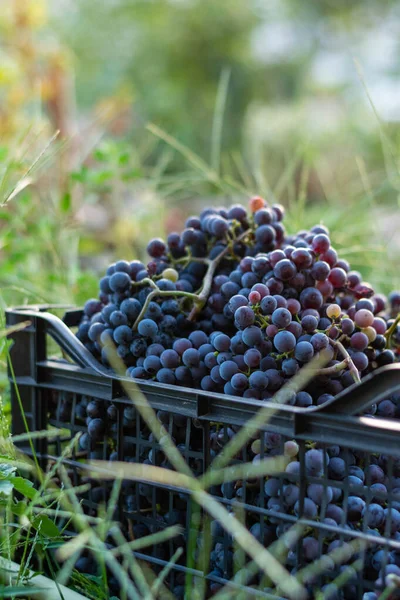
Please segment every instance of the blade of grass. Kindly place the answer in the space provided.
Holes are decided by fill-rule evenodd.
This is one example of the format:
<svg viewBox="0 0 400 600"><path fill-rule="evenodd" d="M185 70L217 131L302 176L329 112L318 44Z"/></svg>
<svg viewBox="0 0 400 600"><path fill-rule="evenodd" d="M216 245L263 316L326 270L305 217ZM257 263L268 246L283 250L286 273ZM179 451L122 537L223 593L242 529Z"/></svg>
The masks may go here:
<svg viewBox="0 0 400 600"><path fill-rule="evenodd" d="M168 575L175 564L179 559L183 553L183 548L178 548L171 558L166 566L162 570L153 584L151 588L151 593L153 598L157 598L157 596L161 588L163 583Z"/></svg>
<svg viewBox="0 0 400 600"><path fill-rule="evenodd" d="M212 168L216 173L220 173L220 159L222 140L223 121L228 93L230 74L230 69L224 68L221 73L218 86L215 106L213 120L211 136L211 156L210 160Z"/></svg>

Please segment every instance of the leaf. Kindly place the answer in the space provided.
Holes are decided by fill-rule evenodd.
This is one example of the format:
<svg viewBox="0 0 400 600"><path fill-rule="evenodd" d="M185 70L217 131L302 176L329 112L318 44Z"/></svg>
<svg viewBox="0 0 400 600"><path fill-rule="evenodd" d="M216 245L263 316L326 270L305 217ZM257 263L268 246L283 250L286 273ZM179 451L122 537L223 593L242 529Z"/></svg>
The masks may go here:
<svg viewBox="0 0 400 600"><path fill-rule="evenodd" d="M22 516L25 513L27 506L26 502L22 501L20 501L11 507L12 513L18 516Z"/></svg>
<svg viewBox="0 0 400 600"><path fill-rule="evenodd" d="M61 197L60 207L63 213L67 213L70 211L72 203L71 195L68 191Z"/></svg>
<svg viewBox="0 0 400 600"><path fill-rule="evenodd" d="M31 594L41 593L43 595L46 588L38 587L13 586L6 586L0 585L0 598L23 597L27 598Z"/></svg>
<svg viewBox="0 0 400 600"><path fill-rule="evenodd" d="M6 204L14 198L22 191L27 187L33 182L33 179L29 177L25 177L18 182L10 193L8 194L2 204Z"/></svg>
<svg viewBox="0 0 400 600"><path fill-rule="evenodd" d="M113 176L113 172L109 169L107 170L103 170L96 173L92 173L91 176L91 182L96 185L100 185L110 180Z"/></svg>
<svg viewBox="0 0 400 600"><path fill-rule="evenodd" d="M119 164L120 165L122 166L128 164L130 156L129 152L127 151L120 153L118 160Z"/></svg>
<svg viewBox="0 0 400 600"><path fill-rule="evenodd" d="M85 166L83 166L80 171L75 172L71 174L71 179L77 182L81 183L85 183L87 179L88 172L88 168Z"/></svg>
<svg viewBox="0 0 400 600"><path fill-rule="evenodd" d="M1 463L0 466L0 479L6 479L10 477L16 471L16 467L13 466L13 465Z"/></svg>
<svg viewBox="0 0 400 600"><path fill-rule="evenodd" d="M60 535L59 530L52 520L45 514L41 514L34 517L31 521L32 526L37 530L39 530L40 534L43 536L51 538L59 537Z"/></svg>
<svg viewBox="0 0 400 600"><path fill-rule="evenodd" d="M24 496L29 499L33 499L36 495L36 491L33 487L33 483L21 477L16 477L11 480L15 489Z"/></svg>
<svg viewBox="0 0 400 600"><path fill-rule="evenodd" d="M13 484L8 480L4 480L0 481L0 497L7 497L11 495L13 488Z"/></svg>
<svg viewBox="0 0 400 600"><path fill-rule="evenodd" d="M0 161L4 161L7 157L8 153L8 147L6 146L0 146Z"/></svg>

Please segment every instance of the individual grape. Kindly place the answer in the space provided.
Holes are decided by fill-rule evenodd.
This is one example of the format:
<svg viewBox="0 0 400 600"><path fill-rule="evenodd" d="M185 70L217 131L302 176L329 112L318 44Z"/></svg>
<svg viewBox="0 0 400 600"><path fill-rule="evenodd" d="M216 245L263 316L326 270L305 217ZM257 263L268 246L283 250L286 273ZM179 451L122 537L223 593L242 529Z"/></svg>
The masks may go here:
<svg viewBox="0 0 400 600"><path fill-rule="evenodd" d="M240 373L238 373L232 376L231 382L230 382L234 390L239 391L244 391L248 386L248 379L245 374Z"/></svg>
<svg viewBox="0 0 400 600"><path fill-rule="evenodd" d="M151 375L154 375L161 369L162 365L159 356L151 355L146 357L143 364L143 368Z"/></svg>
<svg viewBox="0 0 400 600"><path fill-rule="evenodd" d="M291 254L291 259L296 266L300 269L307 269L312 266L313 262L313 257L309 250L301 248L296 248Z"/></svg>
<svg viewBox="0 0 400 600"><path fill-rule="evenodd" d="M192 348L192 343L189 339L185 338L179 338L173 342L173 350L177 352L180 356L182 356L186 349Z"/></svg>
<svg viewBox="0 0 400 600"><path fill-rule="evenodd" d="M256 305L259 303L261 299L261 295L256 291L251 291L249 295L249 300L252 305Z"/></svg>
<svg viewBox="0 0 400 600"><path fill-rule="evenodd" d="M313 402L312 396L306 392L302 391L296 394L296 400L295 405L301 407L306 408L310 406L312 406Z"/></svg>
<svg viewBox="0 0 400 600"><path fill-rule="evenodd" d="M145 367L131 367L132 368L128 369L129 372L129 376L132 378L142 379L146 379L148 378L148 374L144 368Z"/></svg>
<svg viewBox="0 0 400 600"><path fill-rule="evenodd" d="M254 324L255 318L254 312L249 307L245 306L241 306L234 312L235 323L239 329L244 329Z"/></svg>
<svg viewBox="0 0 400 600"><path fill-rule="evenodd" d="M261 310L264 315L269 315L273 313L276 310L277 306L277 302L275 298L272 296L268 295L261 299L260 308Z"/></svg>
<svg viewBox="0 0 400 600"><path fill-rule="evenodd" d="M368 327L373 325L374 321L374 314L370 311L366 309L361 309L356 312L354 319L355 322L359 327L364 328Z"/></svg>
<svg viewBox="0 0 400 600"><path fill-rule="evenodd" d="M300 324L296 321L292 321L287 327L286 330L291 332L296 338L297 339L301 336L302 332L302 328Z"/></svg>
<svg viewBox="0 0 400 600"><path fill-rule="evenodd" d="M354 364L356 368L360 371L364 371L368 366L369 362L367 356L362 352L354 352L351 357Z"/></svg>
<svg viewBox="0 0 400 600"><path fill-rule="evenodd" d="M106 329L105 325L101 323L95 322L90 327L88 333L88 337L90 341L96 342L100 340L101 336Z"/></svg>
<svg viewBox="0 0 400 600"><path fill-rule="evenodd" d="M257 346L262 342L263 338L261 329L258 327L253 325L244 329L242 333L242 340L248 347L252 347Z"/></svg>
<svg viewBox="0 0 400 600"><path fill-rule="evenodd" d="M109 278L109 285L112 291L119 293L126 292L130 288L131 284L131 278L127 273L123 272L116 272Z"/></svg>
<svg viewBox="0 0 400 600"><path fill-rule="evenodd" d="M269 246L275 240L276 234L274 228L269 225L260 225L255 231L255 237L257 242L263 246Z"/></svg>
<svg viewBox="0 0 400 600"><path fill-rule="evenodd" d="M155 238L150 241L147 247L147 251L150 256L154 258L158 258L162 256L165 252L166 250L166 246L164 242L164 241L159 238Z"/></svg>
<svg viewBox="0 0 400 600"><path fill-rule="evenodd" d="M386 508L384 509L385 519L385 524L390 521L390 531L393 536L395 533L400 531L400 512L396 509L392 507L390 508Z"/></svg>
<svg viewBox="0 0 400 600"><path fill-rule="evenodd" d="M296 339L294 335L288 331L280 331L275 335L274 340L274 345L279 353L284 353L292 351L296 345ZM281 309L284 310L286 309Z"/></svg>
<svg viewBox="0 0 400 600"><path fill-rule="evenodd" d="M379 466L375 464L369 464L365 469L365 478L368 485L375 483L385 483L385 475L383 469Z"/></svg>
<svg viewBox="0 0 400 600"><path fill-rule="evenodd" d="M212 368L218 364L217 362L217 358L214 352L209 352L204 358L204 363L206 367L207 368L211 370Z"/></svg>
<svg viewBox="0 0 400 600"><path fill-rule="evenodd" d="M259 366L261 359L261 354L258 350L254 348L251 348L245 352L244 356L244 360L247 366L251 368L255 368Z"/></svg>
<svg viewBox="0 0 400 600"><path fill-rule="evenodd" d="M317 234L313 239L312 244L312 249L313 249L315 253L319 254L324 253L330 248L330 242L329 238L326 234L322 233L321 234Z"/></svg>
<svg viewBox="0 0 400 600"><path fill-rule="evenodd" d="M131 328L125 325L121 325L121 326L116 327L113 333L113 337L116 344L125 344L129 345L132 342L133 338L133 334Z"/></svg>
<svg viewBox="0 0 400 600"><path fill-rule="evenodd" d="M326 262L320 260L315 262L311 269L311 274L314 279L318 281L323 282L328 278L330 271L330 265Z"/></svg>
<svg viewBox="0 0 400 600"><path fill-rule="evenodd" d="M336 265L338 258L337 252L332 248L329 248L328 250L320 255L319 259L326 262L331 266L329 267L333 267Z"/></svg>
<svg viewBox="0 0 400 600"><path fill-rule="evenodd" d="M332 304L327 307L326 312L327 317L331 319L336 319L340 317L341 311L341 307L337 304Z"/></svg>
<svg viewBox="0 0 400 600"><path fill-rule="evenodd" d="M327 336L325 334L321 333L317 333L312 336L310 342L316 352L319 352L325 349L329 346L329 340Z"/></svg>
<svg viewBox="0 0 400 600"><path fill-rule="evenodd" d="M366 349L369 343L368 338L364 333L361 332L357 332L352 335L350 339L350 343L351 347L355 349L355 350L362 351Z"/></svg>
<svg viewBox="0 0 400 600"><path fill-rule="evenodd" d="M318 511L316 504L309 498L304 498L303 505L303 509L304 510L300 511L300 502L296 501L294 508L294 512L296 516L308 519L313 519L317 517ZM315 542L315 539L313 538Z"/></svg>
<svg viewBox="0 0 400 600"><path fill-rule="evenodd" d="M261 391L267 388L269 382L267 376L261 371L255 371L250 375L249 380L250 387Z"/></svg>
<svg viewBox="0 0 400 600"><path fill-rule="evenodd" d="M300 302L303 308L309 308L318 309L322 306L323 302L323 298L321 292L315 288L307 287L301 292L300 297Z"/></svg>
<svg viewBox="0 0 400 600"><path fill-rule="evenodd" d="M333 395L326 393L324 393L317 398L317 405L319 406L326 403L326 402L331 401L334 397Z"/></svg>
<svg viewBox="0 0 400 600"><path fill-rule="evenodd" d="M157 381L164 384L171 384L171 385L175 384L176 380L174 372L169 368L162 368L157 372L156 377Z"/></svg>
<svg viewBox="0 0 400 600"><path fill-rule="evenodd" d="M268 387L270 391L275 391L279 390L282 386L283 384L283 380L278 370L276 369L271 368L266 370L265 373L268 379L269 383Z"/></svg>
<svg viewBox="0 0 400 600"><path fill-rule="evenodd" d="M274 216L272 210L268 208L264 207L265 208L261 208L255 212L254 216L254 220L256 224L256 225L260 226L261 225L268 225L272 223L274 219Z"/></svg>
<svg viewBox="0 0 400 600"><path fill-rule="evenodd" d="M335 268L332 268L328 277L328 279L332 284L335 288L341 288L345 286L347 282L347 276L346 271L345 271L341 268L337 267L333 267Z"/></svg>
<svg viewBox="0 0 400 600"><path fill-rule="evenodd" d="M103 438L103 436L105 428L103 419L99 418L92 418L88 426L88 433L91 439L95 441L98 441Z"/></svg>
<svg viewBox="0 0 400 600"><path fill-rule="evenodd" d="M190 368L199 366L200 362L200 354L198 350L194 348L189 348L184 351L184 352L182 356L182 360L185 366L186 366Z"/></svg>
<svg viewBox="0 0 400 600"><path fill-rule="evenodd" d="M256 292L260 295L261 299L269 295L270 294L269 289L267 286L261 283L257 283L251 288L251 292ZM256 259L253 264L253 265L257 263L257 259Z"/></svg>
<svg viewBox="0 0 400 600"><path fill-rule="evenodd" d="M230 348L231 341L229 337L229 336L226 335L221 333L214 337L213 344L215 348L218 352L228 352Z"/></svg>
<svg viewBox="0 0 400 600"><path fill-rule="evenodd" d="M329 478L336 480L341 480L345 478L346 472L346 464L344 460L340 457L334 457L330 459L328 467L328 472Z"/></svg>
<svg viewBox="0 0 400 600"><path fill-rule="evenodd" d="M244 273L242 277L241 282L243 288L250 288L255 284L257 283L258 279L256 275L252 272L247 272L249 273Z"/></svg>
<svg viewBox="0 0 400 600"><path fill-rule="evenodd" d="M383 350L376 358L376 362L378 366L382 366L386 365L391 364L395 361L395 359L393 351L389 350Z"/></svg>
<svg viewBox="0 0 400 600"><path fill-rule="evenodd" d="M305 460L306 474L317 477L322 475L323 471L324 459L322 450L312 449L305 452ZM327 457L327 462L329 465L329 457Z"/></svg>
<svg viewBox="0 0 400 600"><path fill-rule="evenodd" d="M385 516L384 509L380 505L375 503L371 503L370 505L364 507L362 511L362 516L363 520L367 525L373 529L380 528L384 522Z"/></svg>
<svg viewBox="0 0 400 600"><path fill-rule="evenodd" d="M224 362L228 360L232 359L232 354L229 352L222 352L218 354L217 359L217 364L221 365Z"/></svg>
<svg viewBox="0 0 400 600"><path fill-rule="evenodd" d="M220 367L221 366L217 365L211 368L210 375L213 381L217 384L221 384L225 383L223 378L221 376L220 371Z"/></svg>
<svg viewBox="0 0 400 600"><path fill-rule="evenodd" d="M292 318L292 316L290 312L285 308L277 308L272 314L272 322L276 327L281 328L285 328L291 322Z"/></svg>
<svg viewBox="0 0 400 600"><path fill-rule="evenodd" d="M304 363L310 361L314 354L314 349L311 343L307 341L298 341L295 350L295 358L299 361Z"/></svg>
<svg viewBox="0 0 400 600"><path fill-rule="evenodd" d="M286 507L293 507L298 501L300 491L298 487L294 484L290 484L283 487L283 491L282 496Z"/></svg>
<svg viewBox="0 0 400 600"><path fill-rule="evenodd" d="M347 517L348 521L353 522L359 522L363 513L365 506L365 501L357 496L349 496L347 503Z"/></svg>
<svg viewBox="0 0 400 600"><path fill-rule="evenodd" d="M156 322L151 319L144 319L139 322L138 329L138 333L144 337L153 338L157 335L158 331L158 327Z"/></svg>
<svg viewBox="0 0 400 600"><path fill-rule="evenodd" d="M301 320L301 325L303 328L307 333L311 333L316 330L318 325L318 321L316 317L312 315L305 315Z"/></svg>
<svg viewBox="0 0 400 600"><path fill-rule="evenodd" d="M295 264L291 261L286 258L279 261L274 267L273 271L275 277L283 281L287 281L291 279L296 274L297 270Z"/></svg>
<svg viewBox="0 0 400 600"><path fill-rule="evenodd" d="M321 506L324 501L328 504L332 501L333 493L331 487L313 483L308 486L307 491L307 495L316 505Z"/></svg>
<svg viewBox="0 0 400 600"><path fill-rule="evenodd" d="M226 381L230 381L233 376L234 375L239 372L239 368L237 364L232 360L228 360L226 361L220 365L219 372L222 379Z"/></svg>
<svg viewBox="0 0 400 600"><path fill-rule="evenodd" d="M350 336L354 331L355 327L354 323L351 319L347 318L343 318L341 322L340 326L342 330L343 334L348 335Z"/></svg>
<svg viewBox="0 0 400 600"><path fill-rule="evenodd" d="M387 418L394 418L396 414L397 410L396 411L396 406L391 400L387 399L378 403L377 408L377 414L382 417Z"/></svg>
<svg viewBox="0 0 400 600"><path fill-rule="evenodd" d="M299 452L299 445L293 440L289 440L284 443L284 455L293 458L297 456Z"/></svg>
<svg viewBox="0 0 400 600"><path fill-rule="evenodd" d="M180 363L180 359L179 355L175 350L171 349L167 349L161 354L160 359L162 366L168 369L172 369L178 367Z"/></svg>
<svg viewBox="0 0 400 600"><path fill-rule="evenodd" d="M289 298L287 301L287 308L292 315L296 315L301 311L301 307L300 303L297 299L293 298Z"/></svg>
<svg viewBox="0 0 400 600"><path fill-rule="evenodd" d="M343 523L344 519L345 516L344 511L341 507L334 504L328 504L326 510L326 517L329 518L333 519L337 524L337 525L341 525Z"/></svg>
<svg viewBox="0 0 400 600"><path fill-rule="evenodd" d="M282 365L281 367L283 372L286 377L291 377L295 375L298 371L299 369L299 365L297 361L293 358L289 358L282 361Z"/></svg>

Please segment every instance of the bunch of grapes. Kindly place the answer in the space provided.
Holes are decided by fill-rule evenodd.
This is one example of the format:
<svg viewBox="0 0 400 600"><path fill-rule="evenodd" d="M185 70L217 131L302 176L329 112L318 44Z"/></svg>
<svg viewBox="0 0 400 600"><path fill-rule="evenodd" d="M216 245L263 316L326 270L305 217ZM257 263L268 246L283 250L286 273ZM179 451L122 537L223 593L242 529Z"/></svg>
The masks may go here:
<svg viewBox="0 0 400 600"><path fill-rule="evenodd" d="M194 388L267 401L306 364L323 351L326 364L306 390L292 397L290 403L302 407L322 404L376 368L399 360L400 324L400 292L394 292L388 299L375 293L333 248L326 227L319 225L295 235L286 235L283 223L284 209L279 205L268 206L261 197L251 199L249 212L239 204L226 209L206 209L197 217L190 217L182 234L172 232L165 241L153 238L148 245L149 263L122 260L110 265L100 283L99 298L87 300L77 336L104 365L110 366L110 353L115 350L126 366L126 375L136 379Z"/></svg>
<svg viewBox="0 0 400 600"><path fill-rule="evenodd" d="M400 292L394 292L387 298L375 292L333 249L327 228L321 225L288 236L283 225L284 209L259 197L251 199L248 211L244 206L205 210L198 216L188 218L183 233L171 233L166 240L152 239L148 245L149 263L122 260L110 265L100 283L99 298L86 301L77 337L104 366L112 368L114 352L125 365L127 377L259 400L269 400L308 363L322 354L325 362L305 389L287 396L289 404L304 408L323 404L375 369L400 360ZM265 523L248 513L246 526L259 542L267 546L279 539L285 539L287 569L296 574L296 553L300 545L305 565L347 543L335 526L385 537L389 526L395 539L400 539L400 464L384 455L372 456L368 462L363 454L336 446L317 447L311 442L304 458L308 485L305 499L300 499L300 463L297 444L271 431L252 439L245 451L256 463L267 456L287 456L286 472L264 480L228 482L209 490L229 507L234 501L272 511ZM116 407L83 398L75 407L75 417L88 427L79 442L81 451L93 458L118 459L114 448L118 435ZM158 505L160 525L186 523L186 499L177 497L172 508L162 490L141 483L138 488L123 489L125 510L134 513ZM140 437L149 442L138 458L129 436L137 435L137 416L133 407L123 409L124 459L171 468L145 424L140 425ZM188 437L186 418L158 411L159 424L167 428L195 474L202 475L202 463L185 455L202 451L202 435L193 426ZM210 529L214 539L210 560L210 576L230 578L243 559L216 520ZM367 548L364 575L379 592L388 577L400 574L400 559L397 551L386 552L378 545ZM285 538L291 525L278 514L323 521L328 528L320 533L311 528L301 540ZM370 417L400 418L400 394L395 394L370 407L366 412ZM236 433L236 426L210 425L211 460ZM325 598L357 598L357 577L349 579L342 591L329 587L334 578L332 568L323 581ZM58 406L60 420L68 420L72 407L67 400ZM153 532L141 523L136 525L135 538ZM183 597L183 582L174 589L175 598ZM387 502L388 489L399 496L399 500ZM373 600L378 596L373 591L367 593L364 600ZM221 584L214 582L209 590L214 594ZM316 583L311 579L305 583L311 588Z"/></svg>

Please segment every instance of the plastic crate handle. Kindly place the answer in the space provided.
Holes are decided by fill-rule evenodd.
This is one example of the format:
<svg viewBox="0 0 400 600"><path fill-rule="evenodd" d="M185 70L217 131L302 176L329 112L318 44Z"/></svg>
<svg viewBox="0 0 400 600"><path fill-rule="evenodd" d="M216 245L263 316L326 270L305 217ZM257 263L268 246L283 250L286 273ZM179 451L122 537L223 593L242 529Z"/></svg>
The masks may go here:
<svg viewBox="0 0 400 600"><path fill-rule="evenodd" d="M358 415L373 404L388 397L394 393L400 391L400 364L393 364L382 367L363 378L360 384L355 384L344 390L334 398L321 406L304 409L297 408L294 412L299 412L305 414L316 413L330 415ZM47 311L51 309L70 308L59 305L31 305L6 310L7 324L10 325L14 324L19 320L30 318L34 321L39 318L44 323L47 333L51 335L69 356L79 365L84 368L89 368L103 375L110 376L110 371L99 362L74 335L67 325L72 326L77 325L83 312L79 309L67 311L63 320ZM201 396L208 396L199 390L198 391Z"/></svg>
<svg viewBox="0 0 400 600"><path fill-rule="evenodd" d="M360 384L355 384L344 390L334 398L321 406L313 409L313 411L326 414L358 415L373 404L379 401L389 397L394 393L400 391L400 364L391 364L383 367L364 377Z"/></svg>

